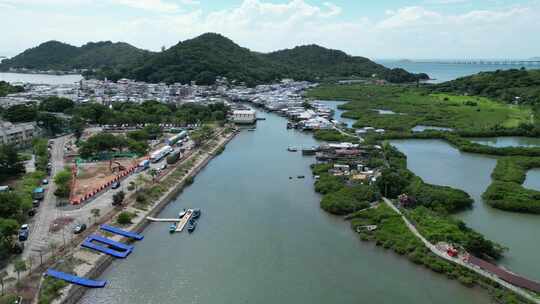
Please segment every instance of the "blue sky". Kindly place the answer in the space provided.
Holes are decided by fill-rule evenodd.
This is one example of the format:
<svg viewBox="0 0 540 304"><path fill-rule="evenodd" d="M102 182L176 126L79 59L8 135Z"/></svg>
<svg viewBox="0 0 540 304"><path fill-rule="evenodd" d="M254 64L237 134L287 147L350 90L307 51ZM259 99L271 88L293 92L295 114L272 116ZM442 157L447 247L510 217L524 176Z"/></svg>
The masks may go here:
<svg viewBox="0 0 540 304"><path fill-rule="evenodd" d="M335 0L80 0L0 0L0 28L5 29L0 37L0 55L12 56L28 48L49 40L59 40L75 45L80 45L86 42L103 40L124 41L145 49L158 50L163 46L169 47L183 40L194 37L205 32L218 32L251 49L264 52L312 43L343 50L350 54L376 58L406 58L417 59L440 58L527 58L540 55L540 0L419 0L413 1L397 0L357 1Z"/></svg>

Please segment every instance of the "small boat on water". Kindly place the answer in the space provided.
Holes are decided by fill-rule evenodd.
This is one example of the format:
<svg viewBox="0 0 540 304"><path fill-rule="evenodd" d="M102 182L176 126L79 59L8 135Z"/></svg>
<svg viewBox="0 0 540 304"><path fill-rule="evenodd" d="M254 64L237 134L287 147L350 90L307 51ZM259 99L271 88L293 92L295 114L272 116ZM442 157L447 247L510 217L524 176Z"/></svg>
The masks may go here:
<svg viewBox="0 0 540 304"><path fill-rule="evenodd" d="M297 177L298 179L302 179L306 177L303 175L298 175Z"/></svg>
<svg viewBox="0 0 540 304"><path fill-rule="evenodd" d="M293 128L293 124L290 122L288 122L287 125L287 129L292 129Z"/></svg>
<svg viewBox="0 0 540 304"><path fill-rule="evenodd" d="M184 217L186 213L186 212L185 208L183 211L179 213L179 217L180 219Z"/></svg>
<svg viewBox="0 0 540 304"><path fill-rule="evenodd" d="M252 132L257 130L255 129L257 128L252 128L248 129L248 131L252 131Z"/></svg>
<svg viewBox="0 0 540 304"><path fill-rule="evenodd" d="M293 147L289 146L287 149L287 151L292 152L296 152L299 150L295 147Z"/></svg>
<svg viewBox="0 0 540 304"><path fill-rule="evenodd" d="M197 225L197 221L194 219L190 219L187 225L187 229L189 233L192 233L195 229Z"/></svg>
<svg viewBox="0 0 540 304"><path fill-rule="evenodd" d="M193 209L192 216L193 219L197 219L199 218L201 214L201 210L199 209Z"/></svg>
<svg viewBox="0 0 540 304"><path fill-rule="evenodd" d="M169 226L169 231L170 233L174 233L176 230L176 226L177 225L173 224Z"/></svg>

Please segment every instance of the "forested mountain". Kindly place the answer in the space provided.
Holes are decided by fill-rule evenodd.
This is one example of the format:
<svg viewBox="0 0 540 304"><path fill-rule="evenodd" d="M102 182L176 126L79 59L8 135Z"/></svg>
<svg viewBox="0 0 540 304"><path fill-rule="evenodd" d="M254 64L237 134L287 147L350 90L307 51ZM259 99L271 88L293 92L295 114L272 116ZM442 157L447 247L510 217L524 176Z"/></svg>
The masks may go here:
<svg viewBox="0 0 540 304"><path fill-rule="evenodd" d="M434 86L434 89L439 91L484 96L510 103L516 101L522 104L540 104L540 70L510 69L512 70L499 70L492 72L483 72L470 76L460 78L440 84Z"/></svg>
<svg viewBox="0 0 540 304"><path fill-rule="evenodd" d="M134 64L151 53L137 48L125 43L113 43L109 41L92 43L88 43L80 47L73 46L68 44L56 41L48 41L36 47L29 49L18 55L10 59L3 60L0 66L0 70L7 70L10 68L23 68L41 70L55 70L66 71L74 69L96 69L110 67L118 68L121 66Z"/></svg>
<svg viewBox="0 0 540 304"><path fill-rule="evenodd" d="M295 68L294 72L312 78L339 77L348 77L353 76L366 77L370 77L374 74L391 82L414 82L418 78L422 80L430 77L425 74L421 74L417 75L409 73L402 69L389 69L364 57L355 56L351 56L341 51L329 49L316 45L306 45L270 53L265 56L278 63Z"/></svg>
<svg viewBox="0 0 540 304"><path fill-rule="evenodd" d="M187 40L159 53L152 53L138 49L128 44L107 42L89 43L79 48L55 41L47 42L0 64L0 70L12 67L23 67L43 70L52 69L62 70L79 69L88 69L84 76L110 79L129 78L150 82L176 82L187 83L193 80L200 84L209 84L215 81L216 76L224 76L231 80L237 80L252 85L269 82L285 78L292 78L298 80L317 80L328 78L370 77L374 74L391 82L411 82L429 77L424 74L412 74L402 69L389 69L366 58L351 56L341 51L328 49L315 45L302 46L266 54L254 52L240 46L224 36L213 33L207 33L192 39Z"/></svg>

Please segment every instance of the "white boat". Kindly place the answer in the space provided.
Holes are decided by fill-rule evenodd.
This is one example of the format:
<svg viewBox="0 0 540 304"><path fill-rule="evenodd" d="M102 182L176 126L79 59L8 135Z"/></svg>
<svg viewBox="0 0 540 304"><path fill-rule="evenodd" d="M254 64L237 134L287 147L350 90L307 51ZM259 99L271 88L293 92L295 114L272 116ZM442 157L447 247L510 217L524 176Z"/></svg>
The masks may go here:
<svg viewBox="0 0 540 304"><path fill-rule="evenodd" d="M293 147L289 146L287 149L287 151L292 152L296 152L299 150L295 147Z"/></svg>

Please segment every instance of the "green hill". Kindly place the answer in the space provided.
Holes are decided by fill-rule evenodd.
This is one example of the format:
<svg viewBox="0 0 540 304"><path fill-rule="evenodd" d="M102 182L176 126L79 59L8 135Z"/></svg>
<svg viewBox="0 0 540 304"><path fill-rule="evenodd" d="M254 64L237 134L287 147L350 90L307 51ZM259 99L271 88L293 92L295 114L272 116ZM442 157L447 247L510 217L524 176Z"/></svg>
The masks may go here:
<svg viewBox="0 0 540 304"><path fill-rule="evenodd" d="M370 77L374 74L391 82L414 82L417 78L424 79L429 79L428 75L424 74L414 75L402 69L389 69L364 57L355 56L351 56L341 51L329 49L316 45L306 45L267 54L266 56L276 62L288 66L295 67L294 72L311 79L331 77Z"/></svg>
<svg viewBox="0 0 540 304"><path fill-rule="evenodd" d="M57 70L66 71L74 69L97 69L112 66L116 68L125 65L130 65L150 54L150 52L138 49L126 43L113 43L109 41L92 43L89 43L79 47L56 41L48 41L36 47L27 50L13 58L4 60L0 65L0 70L7 70L11 68L24 68L40 70Z"/></svg>
<svg viewBox="0 0 540 304"><path fill-rule="evenodd" d="M433 88L438 91L455 93L473 95L478 95L488 97L509 103L517 101L522 104L540 104L540 70L510 69L512 70L500 70L492 72L483 72L470 76L459 78L455 80L436 85Z"/></svg>
<svg viewBox="0 0 540 304"><path fill-rule="evenodd" d="M251 51L238 45L231 40L219 34L207 33L195 38L184 41L162 52L152 53L138 49L128 44L105 42L89 43L79 48L55 41L42 44L0 64L0 70L5 70L11 67L23 67L43 70L52 69L60 70L87 69L86 77L108 78L114 80L121 78L130 78L148 82L187 83L193 80L200 84L212 84L217 76L224 76L231 80L237 80L252 85L269 82L285 78L292 78L298 80L321 80L327 78L339 78L370 77L374 74L391 82L414 82L417 78L428 79L426 74L412 74L402 69L389 69L366 58L347 55L341 51L328 49L315 45L302 46L265 54Z"/></svg>

